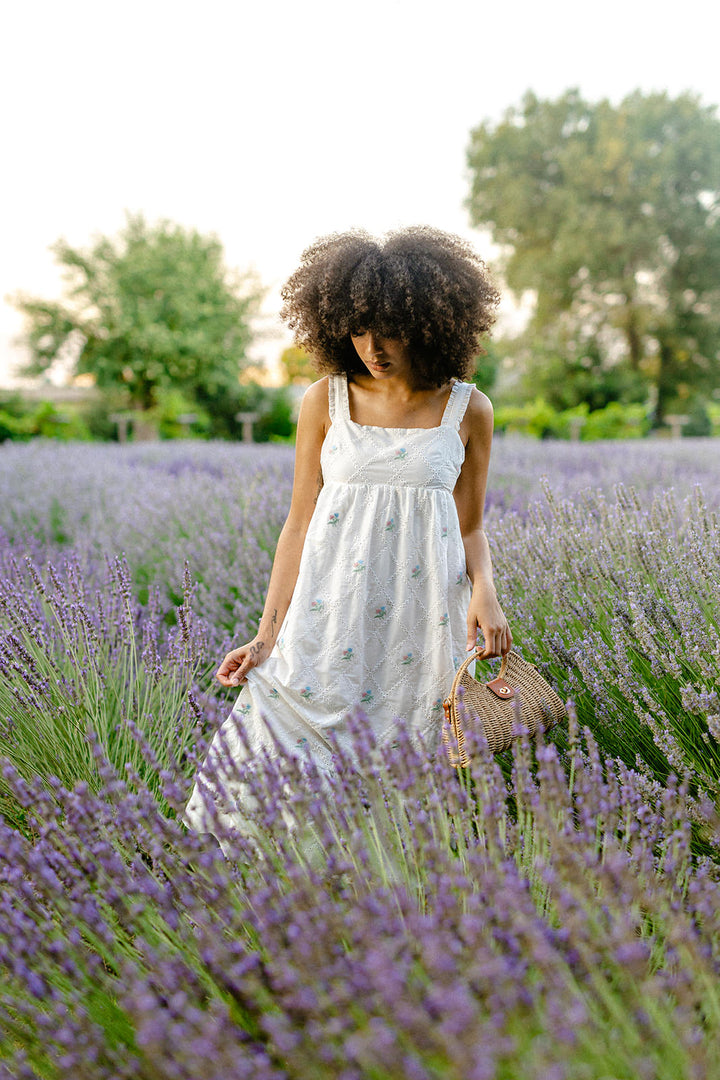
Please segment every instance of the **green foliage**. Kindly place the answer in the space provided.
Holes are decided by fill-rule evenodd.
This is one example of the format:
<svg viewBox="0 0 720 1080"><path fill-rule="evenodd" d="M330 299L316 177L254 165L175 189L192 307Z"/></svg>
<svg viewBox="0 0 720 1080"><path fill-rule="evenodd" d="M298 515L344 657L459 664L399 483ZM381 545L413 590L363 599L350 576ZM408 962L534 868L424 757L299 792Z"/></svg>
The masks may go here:
<svg viewBox="0 0 720 1080"><path fill-rule="evenodd" d="M178 388L162 391L158 396L158 405L152 410L153 418L157 421L159 437L165 439L208 437L212 424L210 414L198 406L197 402L185 395Z"/></svg>
<svg viewBox="0 0 720 1080"><path fill-rule="evenodd" d="M295 428L292 398L287 388L269 388L250 383L236 385L216 404L187 394L176 388L158 390L153 408L141 411L129 409L121 393L111 393L83 402L64 405L62 411L50 402L28 402L16 394L0 400L0 442L7 439L28 440L38 436L68 440L117 441L119 425L111 416L124 413L131 422L128 432L131 441L140 423L158 439L215 438L237 440L242 437L242 424L235 419L237 412L256 412L260 415L253 427L254 441L293 441Z"/></svg>
<svg viewBox="0 0 720 1080"><path fill-rule="evenodd" d="M682 433L687 436L704 437L712 436L713 430L713 424L705 402L700 398L696 398L686 412L689 421L682 427Z"/></svg>
<svg viewBox="0 0 720 1080"><path fill-rule="evenodd" d="M519 341L503 343L506 351L521 368L522 372L517 389L524 399L531 400L540 395L555 409L560 411L586 404L590 411L601 409L614 401L645 403L648 395L647 382L640 372L633 370L627 362L611 362L603 353L597 341L591 341L579 352L566 342L548 337L541 341L534 334L526 334Z"/></svg>
<svg viewBox="0 0 720 1080"><path fill-rule="evenodd" d="M319 374L313 365L312 358L303 350L293 345L285 349L280 356L280 361L285 373L286 382L290 384L299 383L311 383L319 379Z"/></svg>
<svg viewBox="0 0 720 1080"><path fill-rule="evenodd" d="M720 124L713 108L702 106L696 96L632 93L616 107L606 100L591 105L573 89L554 101L541 101L531 92L495 126L485 122L473 131L468 156L472 179L468 204L473 224L491 229L494 241L506 247L505 274L512 290L534 290L538 300L530 331L540 340L549 332L566 346L560 355L571 364L594 349L604 358L622 349L627 367L653 387L657 399L656 422L660 423L679 388L709 389L720 379L718 283L720 276Z"/></svg>
<svg viewBox="0 0 720 1080"><path fill-rule="evenodd" d="M256 442L277 441L291 441L294 436L296 426L293 418L293 405L292 400L286 388L265 388L261 405L262 411L260 418L254 426L254 438Z"/></svg>
<svg viewBox="0 0 720 1080"><path fill-rule="evenodd" d="M217 400L237 384L238 373L246 363L246 351L251 339L250 321L256 310L260 291L255 279L229 272L224 264L222 246L215 236L205 236L165 220L151 227L141 215L130 215L118 238L99 237L88 251L73 248L62 239L53 246L58 261L65 269L65 298L58 303L20 295L14 302L26 319L26 342L32 357L27 373L36 374L45 370L70 338L85 341L76 364L76 373L92 373L100 389L124 390L131 404L148 409L157 404L158 394L175 387L191 398L200 392L205 399Z"/></svg>
<svg viewBox="0 0 720 1080"><path fill-rule="evenodd" d="M201 406L205 405L209 414L209 437L214 438L238 440L242 437L242 423L236 419L237 413L250 412L258 413L259 417L253 426L253 437L256 442L291 440L295 430L291 397L286 387L265 387L253 382L236 385L216 402L204 402L199 394L196 402Z"/></svg>
<svg viewBox="0 0 720 1080"><path fill-rule="evenodd" d="M86 440L92 437L91 432L81 416L72 408L61 411L50 401L26 402L18 395L12 395L0 400L0 442L7 440L19 440L24 441L35 437L54 438L66 440Z"/></svg>
<svg viewBox="0 0 720 1080"><path fill-rule="evenodd" d="M604 409L596 410L588 414L586 422L581 431L581 439L589 441L600 439L620 439L637 438L647 434L650 426L650 420L645 406L638 404L630 404L624 405L618 402L610 402Z"/></svg>
<svg viewBox="0 0 720 1080"><path fill-rule="evenodd" d="M586 403L561 411L556 410L542 397L537 397L534 401L518 406L502 406L495 409L495 430L501 432L519 432L539 438L553 438L568 439L573 435L574 421L578 422L579 439L585 440L640 438L648 433L650 422L645 406L641 404L623 404L611 401L605 408L590 411Z"/></svg>
<svg viewBox="0 0 720 1080"><path fill-rule="evenodd" d="M496 381L497 371L501 358L500 352L496 343L492 340L487 342L482 353L475 358L475 370L471 380L480 390L487 393L492 389Z"/></svg>
<svg viewBox="0 0 720 1080"><path fill-rule="evenodd" d="M128 762L159 796L159 780L138 743L133 739L129 725L134 722L151 741L153 753L166 765L172 753L191 747L197 720L188 695L202 666L198 658L189 602L191 588L186 567L179 619L181 625L171 657L158 652L158 626L153 624L142 641L135 626L130 580L123 560L116 557L108 569L107 587L96 601L106 619L106 632L100 636L92 623L77 572L72 617L68 617L47 582L25 569L35 592L35 615L29 616L24 597L11 621L21 653L29 666L23 677L42 679L48 693L43 707L38 708L26 682L21 692L15 692L7 679L0 681L0 711L12 719L14 751L3 738L2 750L27 778L55 776L68 786L82 780L94 791L101 785L96 762L87 735L88 723L100 738L116 768L123 770ZM0 812L15 825L22 826L24 815L14 806L5 781L0 779ZM68 539L62 535L63 507L59 502L52 502L49 525L56 543ZM0 611L7 622L7 585L0 593ZM172 667L173 678L165 677Z"/></svg>
<svg viewBox="0 0 720 1080"><path fill-rule="evenodd" d="M495 409L494 428L496 432L518 432L541 438L558 437L561 425L560 416L543 398L538 398L534 401L520 406L503 406Z"/></svg>

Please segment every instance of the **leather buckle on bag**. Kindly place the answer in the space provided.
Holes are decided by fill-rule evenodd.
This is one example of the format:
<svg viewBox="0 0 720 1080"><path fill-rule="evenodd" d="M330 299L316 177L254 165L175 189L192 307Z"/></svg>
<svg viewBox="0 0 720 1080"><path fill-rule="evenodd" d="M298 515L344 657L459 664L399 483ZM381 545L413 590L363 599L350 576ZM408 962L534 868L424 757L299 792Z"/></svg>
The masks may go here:
<svg viewBox="0 0 720 1080"><path fill-rule="evenodd" d="M485 684L500 700L512 700L515 695L515 690L502 678L499 676Z"/></svg>

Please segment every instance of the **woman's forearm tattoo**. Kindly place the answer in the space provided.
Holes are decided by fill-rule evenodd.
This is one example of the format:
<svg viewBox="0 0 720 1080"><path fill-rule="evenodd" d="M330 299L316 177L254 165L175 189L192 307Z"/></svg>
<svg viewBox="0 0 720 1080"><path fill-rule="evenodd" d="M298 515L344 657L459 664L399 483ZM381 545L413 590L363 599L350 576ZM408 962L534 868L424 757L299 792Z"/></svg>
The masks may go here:
<svg viewBox="0 0 720 1080"><path fill-rule="evenodd" d="M271 620L271 633L274 638L276 632L277 616L277 608L275 608Z"/></svg>

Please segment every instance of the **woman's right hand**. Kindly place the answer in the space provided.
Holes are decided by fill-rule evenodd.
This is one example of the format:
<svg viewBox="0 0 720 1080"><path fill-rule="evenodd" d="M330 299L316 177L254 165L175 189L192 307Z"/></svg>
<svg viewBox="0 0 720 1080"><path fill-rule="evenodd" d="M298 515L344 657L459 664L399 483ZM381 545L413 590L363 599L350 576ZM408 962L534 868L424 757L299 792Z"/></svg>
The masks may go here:
<svg viewBox="0 0 720 1080"><path fill-rule="evenodd" d="M257 637L250 642L233 650L226 655L216 674L217 680L227 688L245 684L247 672L262 663L272 651L272 645Z"/></svg>

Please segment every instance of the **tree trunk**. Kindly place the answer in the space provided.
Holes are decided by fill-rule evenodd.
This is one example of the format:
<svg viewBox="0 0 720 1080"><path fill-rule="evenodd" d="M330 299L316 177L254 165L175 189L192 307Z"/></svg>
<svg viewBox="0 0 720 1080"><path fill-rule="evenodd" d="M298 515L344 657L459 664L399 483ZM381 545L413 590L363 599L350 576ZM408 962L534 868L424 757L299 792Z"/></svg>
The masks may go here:
<svg viewBox="0 0 720 1080"><path fill-rule="evenodd" d="M631 303L628 310L628 316L626 324L626 336L628 345L630 361L630 365L633 371L637 371L643 356L643 345L642 336L639 329L637 321L637 314Z"/></svg>
<svg viewBox="0 0 720 1080"><path fill-rule="evenodd" d="M671 374L673 354L673 350L670 344L661 340L659 344L658 369L655 381L657 396L653 421L653 427L658 428L664 424L668 403L671 399L674 388Z"/></svg>
<svg viewBox="0 0 720 1080"><path fill-rule="evenodd" d="M635 270L630 266L626 266L625 271L622 291L625 298L625 304L618 321L620 326L624 333L628 348L630 366L632 371L638 371L643 355L644 344L636 304Z"/></svg>

